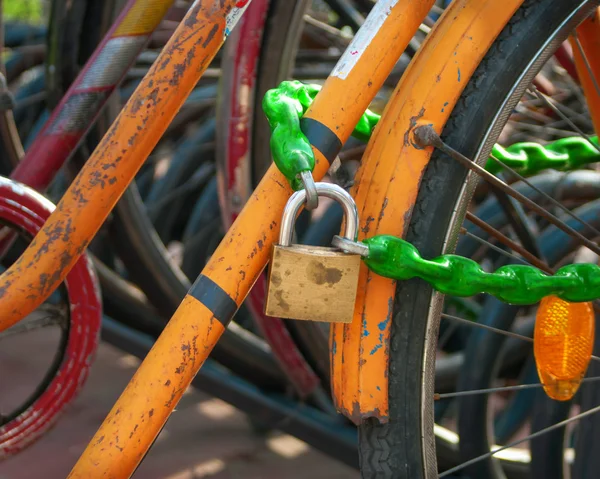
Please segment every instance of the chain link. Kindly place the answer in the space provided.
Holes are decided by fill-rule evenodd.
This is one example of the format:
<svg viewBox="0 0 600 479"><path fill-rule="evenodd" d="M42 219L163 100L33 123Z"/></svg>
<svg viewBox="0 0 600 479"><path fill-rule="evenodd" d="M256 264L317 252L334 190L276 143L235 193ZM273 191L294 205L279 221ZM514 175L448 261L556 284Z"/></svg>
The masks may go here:
<svg viewBox="0 0 600 479"><path fill-rule="evenodd" d="M380 235L363 241L369 248L368 256L364 260L369 269L382 276L397 280L407 280L417 277L426 281L439 292L461 297L467 297L482 293L488 293L507 303L521 305L538 303L544 296L553 295L565 300L573 302L591 301L600 298L600 267L594 264L573 264L562 267L552 276L546 274L534 267L525 265L505 265L492 272L486 272L473 260L455 255L443 255L431 260L424 259L413 245L397 237L386 235Z"/></svg>
<svg viewBox="0 0 600 479"><path fill-rule="evenodd" d="M553 169L561 171L570 171L592 163L600 161L600 151L586 139L581 137L569 137L560 139L545 145L530 142L516 143L506 148L499 145L493 146L492 155L496 158L525 176L535 174L546 169ZM502 170L502 166L491 159L486 163L486 170L492 173L497 173ZM592 136L591 141L598 146L598 138Z"/></svg>

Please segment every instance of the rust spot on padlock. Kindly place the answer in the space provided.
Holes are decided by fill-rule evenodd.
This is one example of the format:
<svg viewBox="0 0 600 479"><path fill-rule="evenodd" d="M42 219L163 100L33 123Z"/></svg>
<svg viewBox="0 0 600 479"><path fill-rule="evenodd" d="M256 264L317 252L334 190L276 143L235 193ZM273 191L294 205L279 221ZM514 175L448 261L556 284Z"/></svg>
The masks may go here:
<svg viewBox="0 0 600 479"><path fill-rule="evenodd" d="M286 206L282 220L279 245L274 245L264 314L275 317L330 322L351 322L353 315L361 260L359 255L345 253L335 248L291 244L294 221L306 197L303 190L293 194ZM354 242L358 228L358 215L352 197L339 186L325 183L317 183L317 191L319 195L327 196L340 202L346 212L346 237Z"/></svg>
<svg viewBox="0 0 600 479"><path fill-rule="evenodd" d="M278 290L274 292L274 297L276 298L278 306L282 308L282 310L287 311L289 311L290 307L288 303L284 300L283 296L284 292L282 290Z"/></svg>
<svg viewBox="0 0 600 479"><path fill-rule="evenodd" d="M277 287L281 285L282 279L279 273L280 272L274 272L271 276L270 281L273 285L273 286Z"/></svg>
<svg viewBox="0 0 600 479"><path fill-rule="evenodd" d="M315 284L319 285L328 284L332 285L338 283L342 278L343 273L340 269L336 268L327 268L321 263L317 261L311 261L307 267L307 274L308 278L312 280Z"/></svg>

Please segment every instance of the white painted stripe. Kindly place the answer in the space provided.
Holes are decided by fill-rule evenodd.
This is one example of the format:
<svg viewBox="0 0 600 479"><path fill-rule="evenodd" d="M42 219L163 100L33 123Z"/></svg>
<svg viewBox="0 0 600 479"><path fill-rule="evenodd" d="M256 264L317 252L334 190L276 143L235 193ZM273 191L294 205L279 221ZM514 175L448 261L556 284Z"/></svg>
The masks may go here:
<svg viewBox="0 0 600 479"><path fill-rule="evenodd" d="M236 3L236 5L230 12L227 16L226 19L225 31L224 32L226 38L229 35L243 14L250 4L252 0L241 0Z"/></svg>
<svg viewBox="0 0 600 479"><path fill-rule="evenodd" d="M354 37L352 41L341 57L332 71L331 76L345 80L381 28L384 23L391 13L393 7L397 4L399 0L378 0L372 9L364 23Z"/></svg>

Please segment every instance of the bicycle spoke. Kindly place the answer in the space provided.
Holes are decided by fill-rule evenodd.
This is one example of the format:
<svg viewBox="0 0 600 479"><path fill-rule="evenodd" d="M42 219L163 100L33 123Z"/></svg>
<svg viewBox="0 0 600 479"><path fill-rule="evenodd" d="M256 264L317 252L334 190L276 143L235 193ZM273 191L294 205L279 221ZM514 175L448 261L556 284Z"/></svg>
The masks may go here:
<svg viewBox="0 0 600 479"><path fill-rule="evenodd" d="M541 131L543 131L546 126L553 126L557 127L559 123L564 123L564 120L556 121L551 117L545 114L535 110L531 110L531 109L519 103L516 108L517 113L537 121L545 123L542 125L533 125ZM517 122L515 126L518 127L522 126L522 124Z"/></svg>
<svg viewBox="0 0 600 479"><path fill-rule="evenodd" d="M447 319L461 323L467 324L471 326L497 333L502 335L519 339L532 343L533 342L533 338L521 335L517 333L496 328L480 323L456 316L445 313L441 313L441 317Z"/></svg>
<svg viewBox="0 0 600 479"><path fill-rule="evenodd" d="M529 130L535 132L539 132L550 133L556 136L565 137L569 137L574 135L571 131L545 126L536 125L525 123L519 125L520 129Z"/></svg>
<svg viewBox="0 0 600 479"><path fill-rule="evenodd" d="M569 87L571 92L577 97L577 100L580 105L586 105L587 101L583 92L580 85L572 78L570 74L565 75L565 79ZM593 130L593 124L588 116L582 115L584 118L584 120L590 129ZM555 100L557 100L555 96Z"/></svg>
<svg viewBox="0 0 600 479"><path fill-rule="evenodd" d="M575 117L580 121L587 123L591 130L593 127L589 121L589 118L567 106L562 102L558 100L554 97L548 97L548 100L566 115L570 115L571 118ZM556 120L562 122L563 121L568 123L568 120L566 120L561 116L562 120ZM546 99L540 100L546 105Z"/></svg>
<svg viewBox="0 0 600 479"><path fill-rule="evenodd" d="M22 320L14 326L4 331L0 332L0 341L12 336L29 332L37 329L50 327L53 326L64 326L65 320L64 316L57 313L52 313L41 315L42 312L34 311L32 314Z"/></svg>
<svg viewBox="0 0 600 479"><path fill-rule="evenodd" d="M474 172L487 181L493 186L503 191L536 213L544 218L567 234L579 240L581 244L587 247L595 253L600 254L600 247L596 244L563 222L554 215L527 197L512 188L507 184L472 161L448 145L444 143L432 127L428 126L420 126L414 130L415 138L420 145L424 147L431 146L438 148L446 154Z"/></svg>
<svg viewBox="0 0 600 479"><path fill-rule="evenodd" d="M588 228L592 233L598 237L600 237L600 231L584 220L580 218L570 210L555 199L538 188L525 178L492 154L489 154L491 159L515 176L521 181L538 193L545 199L554 206L558 208L577 221Z"/></svg>
<svg viewBox="0 0 600 479"><path fill-rule="evenodd" d="M460 391L449 393L434 393L434 400L439 400L457 397L474 395L491 394L501 392L516 391L528 389L544 387L542 383L533 383L531 384L527 384L490 388L465 391ZM595 377L583 378L581 383L588 383L600 380L600 376L593 376Z"/></svg>
<svg viewBox="0 0 600 479"><path fill-rule="evenodd" d="M507 258L512 259L523 264L529 265L530 263L523 259L501 248L478 236L470 232L463 228L462 228L460 233L473 239L481 244L486 246L491 249L501 254Z"/></svg>
<svg viewBox="0 0 600 479"><path fill-rule="evenodd" d="M586 55L583 49L581 44L576 29L572 34L579 52L580 53L586 67L586 69L592 80L595 89L597 94L600 95L600 87L598 84L594 74L592 70Z"/></svg>
<svg viewBox="0 0 600 479"><path fill-rule="evenodd" d="M519 103L516 108L517 113L544 123L544 125L530 125L538 128L538 131L543 132L545 128L550 127L558 128L570 122L564 119L559 113L560 119L553 118L546 114L530 108L539 108L547 104L546 100L542 99L537 102L538 98L532 91L527 94L534 96L535 100L529 101L524 100ZM579 121L585 123L590 129L593 128L588 118L562 103L554 97L547 97L551 100L553 105L559 105L562 112L575 118ZM567 133L572 136L572 131L561 130L561 133ZM518 126L524 126L522 124Z"/></svg>
<svg viewBox="0 0 600 479"><path fill-rule="evenodd" d="M581 129L574 124L572 120L568 117L556 106L561 104L560 103L556 104L548 97L536 89L535 86L532 86L533 90L528 90L528 93L537 96L541 100L557 114L566 121L573 130L578 133L581 137L585 139L600 153L600 147L593 142L589 136L584 133Z"/></svg>
<svg viewBox="0 0 600 479"><path fill-rule="evenodd" d="M553 273L552 269L544 262L534 255L527 251L527 250L487 223L469 212L467 212L466 217L470 222L495 238L522 256L525 259L517 258L521 261L534 266L550 274Z"/></svg>
<svg viewBox="0 0 600 479"><path fill-rule="evenodd" d="M447 319L456 322L465 324L474 327L482 329L502 335L522 340L533 344L533 338L509 331L504 330L487 325L474 321L469 320L464 318L446 313L442 313L441 318ZM600 361L600 357L592 355L590 360Z"/></svg>
<svg viewBox="0 0 600 479"><path fill-rule="evenodd" d="M589 416L598 412L600 412L600 406L595 407L577 415L553 425L540 430L521 439L514 441L507 445L498 448L485 454L481 455L450 469L449 469L438 475L438 478L446 477L471 465L491 457L500 452L513 447L540 436L550 431L564 427L569 424Z"/></svg>
<svg viewBox="0 0 600 479"><path fill-rule="evenodd" d="M495 250L500 250L505 256L517 259L521 262L532 265L549 274L554 274L555 270L546 263L530 253L521 246L487 223L469 212L466 212L466 219L482 229L505 245L512 249L523 256L523 258L517 257L495 246L474 234L468 232L465 228L461 228L461 233L464 229L466 235L471 237L482 244L486 244ZM595 310L600 313L600 302L596 299L593 304Z"/></svg>

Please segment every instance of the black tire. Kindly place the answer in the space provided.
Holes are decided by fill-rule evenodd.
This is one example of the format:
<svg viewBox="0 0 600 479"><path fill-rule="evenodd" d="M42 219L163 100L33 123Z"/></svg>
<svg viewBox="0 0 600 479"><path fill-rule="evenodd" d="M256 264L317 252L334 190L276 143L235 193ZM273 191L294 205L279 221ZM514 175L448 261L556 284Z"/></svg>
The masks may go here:
<svg viewBox="0 0 600 479"><path fill-rule="evenodd" d="M417 279L400 283L397 288L390 344L389 391L390 421L382 425L373 419L367 420L359 428L359 456L362 476L366 478L402 478L413 479L437 477L436 449L433 428L433 370L424 371L424 365L433 366L439 325L442 297L423 281ZM581 0L556 2L552 0L526 0L495 41L467 85L443 132L443 140L467 156L481 162L487 157L508 115L533 78L535 67L540 68L558 44L546 43L551 38L562 41L572 29L593 7L592 3ZM463 167L446 156L436 151L423 177L406 238L427 258L450 252L444 249L446 242L454 247L458 226L462 223L469 198L463 197L470 188L463 188L468 174ZM497 122L497 112L504 113Z"/></svg>

